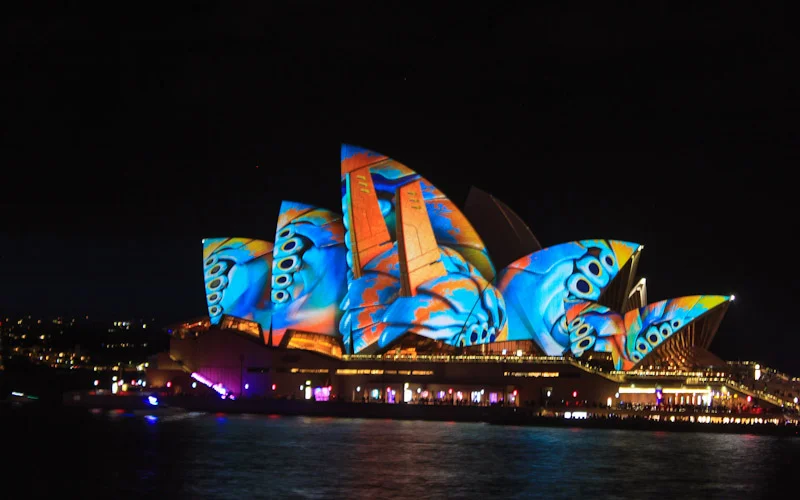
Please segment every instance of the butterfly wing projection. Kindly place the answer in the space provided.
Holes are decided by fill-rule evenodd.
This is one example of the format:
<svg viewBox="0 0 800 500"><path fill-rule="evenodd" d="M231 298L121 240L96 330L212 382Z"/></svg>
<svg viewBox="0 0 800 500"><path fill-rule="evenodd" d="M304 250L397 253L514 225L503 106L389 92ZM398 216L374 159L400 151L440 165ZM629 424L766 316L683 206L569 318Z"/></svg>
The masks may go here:
<svg viewBox="0 0 800 500"><path fill-rule="evenodd" d="M340 215L327 210L296 202L284 201L281 206L276 232L272 266L271 297L273 307L272 328L272 345L280 345L287 330L326 335L336 335L341 313L338 307L346 291L347 283L346 248L344 242L344 229Z"/></svg>
<svg viewBox="0 0 800 500"><path fill-rule="evenodd" d="M642 246L636 243L613 240L580 240L543 249L517 260L502 270L497 276L497 287L505 300L509 319L509 340L534 340L546 355L560 355L570 348L570 334L565 316L565 300L581 300L596 301L620 271Z"/></svg>
<svg viewBox="0 0 800 500"><path fill-rule="evenodd" d="M439 245L453 249L479 270L485 279L490 280L495 276L495 269L483 242L471 224L456 205L427 180L406 166L384 155L354 145L342 145L341 152L343 210L346 210L344 199L347 190L345 183L349 173L359 170L369 172L380 210L392 240L396 239L397 225L397 189L413 182L419 181L422 197L427 210L432 230Z"/></svg>
<svg viewBox="0 0 800 500"><path fill-rule="evenodd" d="M630 311L625 314L626 337L624 346L626 358L635 365L677 332L704 314L730 300L730 296L712 295L696 295L665 300L650 304L642 308Z"/></svg>
<svg viewBox="0 0 800 500"><path fill-rule="evenodd" d="M218 325L223 314L259 322L263 331L269 331L271 314L270 293L270 271L272 263L273 244L267 241L245 238L205 238L203 242L203 257L206 298L211 324Z"/></svg>
<svg viewBox="0 0 800 500"><path fill-rule="evenodd" d="M576 357L580 357L587 351L610 352L617 370L630 370L671 337L706 313L730 300L729 296L707 295L698 295L670 299L650 304L642 308L629 311L622 315L592 302L578 300L568 302L566 308L566 319L571 336L570 350Z"/></svg>
<svg viewBox="0 0 800 500"><path fill-rule="evenodd" d="M430 219L430 210L425 202L422 181L416 180L399 186L393 199L397 206L394 211L396 242L392 239L367 165L356 168L344 162L345 186L343 205L345 216L346 241L348 246L347 261L350 267L348 292L341 306L344 312L339 328L349 352L372 352L387 347L408 332L436 340L451 341L463 328L489 282L453 248L440 245ZM494 302L494 309L483 316L504 319L504 314L496 311L502 304L502 300ZM486 332L492 327L494 336L505 325L486 322Z"/></svg>
<svg viewBox="0 0 800 500"><path fill-rule="evenodd" d="M597 303L579 300L570 300L565 303L565 318L569 334L570 352L579 359L586 351L604 352L613 353L620 334L625 331L624 318L619 314Z"/></svg>

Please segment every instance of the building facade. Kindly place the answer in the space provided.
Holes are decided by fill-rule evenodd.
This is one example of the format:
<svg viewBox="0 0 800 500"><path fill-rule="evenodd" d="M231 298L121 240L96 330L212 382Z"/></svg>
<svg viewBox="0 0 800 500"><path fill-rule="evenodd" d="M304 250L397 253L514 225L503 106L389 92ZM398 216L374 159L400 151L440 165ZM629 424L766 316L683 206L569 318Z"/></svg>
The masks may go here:
<svg viewBox="0 0 800 500"><path fill-rule="evenodd" d="M691 373L724 363L707 350L734 296L697 294L648 304L645 281L635 275L642 244L610 239L588 239L542 247L530 230L508 206L477 189L471 192L463 212L436 187L408 167L381 154L350 145L341 146L341 213L286 200L281 205L274 242L251 238L208 238L203 241L203 265L208 316L173 327L169 357L176 365L158 375L182 372L190 386L209 386L224 397L284 397L364 401L469 404L616 404L627 380L654 367L669 373ZM696 384L682 396L715 393L708 385Z"/></svg>

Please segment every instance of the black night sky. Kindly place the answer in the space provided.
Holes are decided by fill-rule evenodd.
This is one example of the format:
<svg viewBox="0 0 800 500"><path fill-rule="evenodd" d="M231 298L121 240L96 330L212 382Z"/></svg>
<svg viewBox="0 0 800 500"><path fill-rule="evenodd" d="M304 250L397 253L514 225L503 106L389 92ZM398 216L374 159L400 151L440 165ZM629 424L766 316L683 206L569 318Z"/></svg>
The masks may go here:
<svg viewBox="0 0 800 500"><path fill-rule="evenodd" d="M0 314L84 314L108 320L155 316L162 324L205 314L200 239L209 236L250 236L272 240L280 200L289 198L339 210L339 142L351 142L392 156L425 176L461 204L471 184L493 193L521 215L544 246L582 238L622 238L646 245L639 270L648 280L649 301L699 293L737 295L711 349L725 359L755 359L800 376L794 341L798 328L789 313L798 305L793 233L797 226L797 186L791 173L798 163L798 94L796 41L783 11L772 4L723 2L717 7L651 2L622 11L539 2L486 2L390 9L373 2L257 2L248 7L202 2L193 5L124 12L35 7L6 14L3 108L5 142L0 201Z"/></svg>

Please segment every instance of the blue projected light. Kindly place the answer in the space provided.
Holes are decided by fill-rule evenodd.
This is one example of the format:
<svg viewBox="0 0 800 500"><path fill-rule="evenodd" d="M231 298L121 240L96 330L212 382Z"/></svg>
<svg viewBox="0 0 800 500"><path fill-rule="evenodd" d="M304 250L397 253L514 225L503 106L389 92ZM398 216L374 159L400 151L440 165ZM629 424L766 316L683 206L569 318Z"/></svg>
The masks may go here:
<svg viewBox="0 0 800 500"><path fill-rule="evenodd" d="M496 352L594 359L595 352L604 360L610 357L616 370L632 370L655 350L671 357L679 354L663 342L709 311L733 300L733 296L696 295L648 304L644 278L634 286L642 244L614 239L582 239L542 248L531 232L506 205L491 197L487 209L496 215L484 215L481 224L490 228L498 214L506 219L490 234L498 246L513 242L516 260L498 269L477 231L452 200L417 172L385 155L353 145L342 145L340 172L341 214L301 202L282 201L273 242L248 238L203 238L203 271L208 320L188 323L169 332L183 338L183 329L239 330L275 348L314 351L336 358L356 354L376 356L394 351L413 355L430 352L451 355L486 355ZM215 391L222 400L242 398L262 387L239 380L239 389L234 395L219 381L191 371L192 389L200 382ZM392 393L369 388L363 394L375 400L389 399ZM697 338L706 350L718 327L711 324L709 333ZM468 203L478 215L486 202ZM160 406L157 397L144 397L150 407ZM521 258L522 248L538 249ZM519 229L532 241L522 242ZM725 311L713 317L716 326ZM695 343L694 333L684 339Z"/></svg>
<svg viewBox="0 0 800 500"><path fill-rule="evenodd" d="M158 406L159 403L157 397L153 396L148 396L147 400L150 405L154 406Z"/></svg>
<svg viewBox="0 0 800 500"><path fill-rule="evenodd" d="M615 240L580 240L557 245L534 252L510 264L498 274L497 287L505 300L508 312L509 330L508 340L534 340L546 355L558 356L570 349L570 334L565 315L565 300L597 301L602 293L633 256L641 248L641 244Z"/></svg>

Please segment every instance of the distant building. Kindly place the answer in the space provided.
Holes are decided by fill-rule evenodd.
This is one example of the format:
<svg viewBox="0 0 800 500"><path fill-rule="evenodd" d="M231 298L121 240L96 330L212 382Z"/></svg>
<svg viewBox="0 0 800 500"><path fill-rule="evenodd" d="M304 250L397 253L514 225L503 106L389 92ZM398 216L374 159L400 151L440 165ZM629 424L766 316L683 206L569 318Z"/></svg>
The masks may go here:
<svg viewBox="0 0 800 500"><path fill-rule="evenodd" d="M34 363L60 368L87 368L91 357L91 366L138 365L152 354L166 349L168 345L167 337L161 330L144 320L131 320L108 322L89 320L85 317L67 319L62 316L48 319L25 316L5 319L0 327L2 334L4 351L7 356L24 358Z"/></svg>

